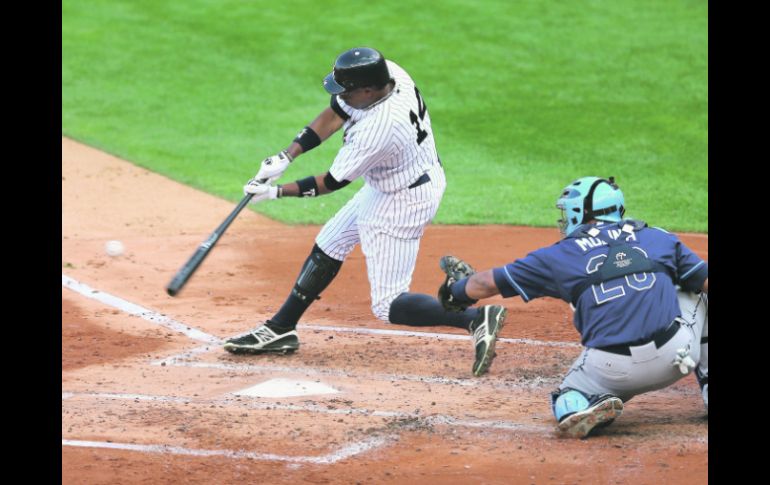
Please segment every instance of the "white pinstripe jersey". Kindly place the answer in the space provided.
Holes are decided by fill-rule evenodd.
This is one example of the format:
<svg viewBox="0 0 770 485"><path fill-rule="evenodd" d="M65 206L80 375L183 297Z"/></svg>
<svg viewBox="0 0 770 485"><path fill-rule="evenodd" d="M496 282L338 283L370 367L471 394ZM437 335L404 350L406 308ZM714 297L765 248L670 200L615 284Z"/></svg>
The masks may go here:
<svg viewBox="0 0 770 485"><path fill-rule="evenodd" d="M369 185L381 192L390 193L405 189L430 168L439 163L432 130L430 117L421 96L412 79L401 67L387 59L388 70L395 81L394 89L383 99L364 109L355 109L346 104L339 96L335 96L332 105L333 109L346 120L344 124L343 146L338 153L330 169L331 175L338 181L346 180L351 181L362 176Z"/></svg>

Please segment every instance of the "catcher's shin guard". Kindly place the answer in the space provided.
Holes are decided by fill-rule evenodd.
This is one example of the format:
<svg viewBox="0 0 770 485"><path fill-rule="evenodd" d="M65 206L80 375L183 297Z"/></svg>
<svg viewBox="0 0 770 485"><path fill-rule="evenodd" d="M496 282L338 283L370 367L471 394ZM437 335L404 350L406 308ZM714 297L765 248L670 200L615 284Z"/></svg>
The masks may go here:
<svg viewBox="0 0 770 485"><path fill-rule="evenodd" d="M582 392L572 389L566 389L552 393L552 411L557 421L560 421L571 414L585 410L589 407L589 403L588 399Z"/></svg>
<svg viewBox="0 0 770 485"><path fill-rule="evenodd" d="M614 419L620 416L623 410L623 404L621 399L610 394L598 395L588 397L581 392L573 389L566 389L552 393L552 408L558 423L557 430L564 435L575 438L585 438L595 429L606 426L612 423Z"/></svg>

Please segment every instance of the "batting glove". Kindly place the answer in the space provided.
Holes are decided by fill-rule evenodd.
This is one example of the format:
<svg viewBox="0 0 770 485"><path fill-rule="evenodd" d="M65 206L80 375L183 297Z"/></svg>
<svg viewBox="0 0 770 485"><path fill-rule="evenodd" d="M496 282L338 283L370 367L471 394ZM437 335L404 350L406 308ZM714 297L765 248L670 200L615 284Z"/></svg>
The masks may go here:
<svg viewBox="0 0 770 485"><path fill-rule="evenodd" d="M270 183L278 179L284 172L293 159L285 149L277 154L267 158L261 163L260 170L254 178L257 180Z"/></svg>
<svg viewBox="0 0 770 485"><path fill-rule="evenodd" d="M258 203L264 200L274 199L278 198L278 188L267 183L261 183L255 178L249 181L244 187L244 195L254 194L249 203Z"/></svg>

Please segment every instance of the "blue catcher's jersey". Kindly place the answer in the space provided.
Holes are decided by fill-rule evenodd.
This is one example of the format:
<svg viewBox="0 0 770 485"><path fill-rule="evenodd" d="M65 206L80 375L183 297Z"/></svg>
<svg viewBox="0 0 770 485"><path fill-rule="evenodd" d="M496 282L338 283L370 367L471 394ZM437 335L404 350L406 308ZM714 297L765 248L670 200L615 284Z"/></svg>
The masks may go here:
<svg viewBox="0 0 770 485"><path fill-rule="evenodd" d="M582 344L587 347L600 347L651 339L654 333L667 327L672 320L680 314L675 285L670 276L663 272L629 274L588 288L576 299L574 324L581 336ZM533 251L523 258L493 270L495 281L503 296L508 297L518 294L526 301L548 295L571 303L573 289L590 274L596 272L607 257L609 246L599 238L585 237L568 237L550 246ZM644 253L648 258L665 266L684 290L699 291L708 275L708 265L681 242L677 236L658 228L645 227L628 236L626 243L633 248ZM624 223L622 222L580 226L584 229L596 227L605 239L617 239Z"/></svg>

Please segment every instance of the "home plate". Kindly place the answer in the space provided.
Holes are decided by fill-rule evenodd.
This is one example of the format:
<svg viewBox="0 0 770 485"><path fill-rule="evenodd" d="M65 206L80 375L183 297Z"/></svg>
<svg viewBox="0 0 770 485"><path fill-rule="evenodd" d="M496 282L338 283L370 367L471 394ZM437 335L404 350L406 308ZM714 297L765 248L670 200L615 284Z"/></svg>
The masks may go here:
<svg viewBox="0 0 770 485"><path fill-rule="evenodd" d="M338 393L338 390L318 382L277 378L263 382L259 384L233 393L240 396L261 397L289 397L313 395Z"/></svg>

